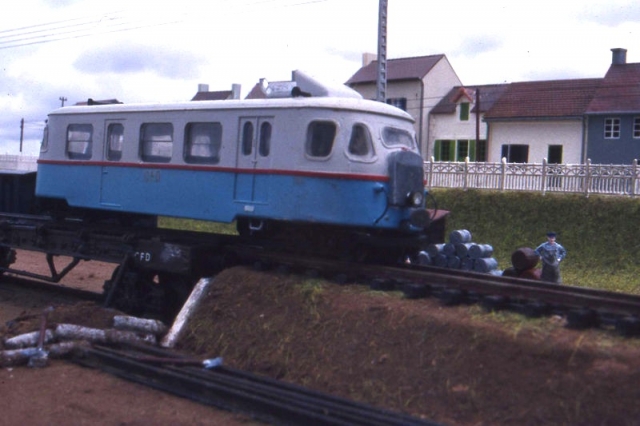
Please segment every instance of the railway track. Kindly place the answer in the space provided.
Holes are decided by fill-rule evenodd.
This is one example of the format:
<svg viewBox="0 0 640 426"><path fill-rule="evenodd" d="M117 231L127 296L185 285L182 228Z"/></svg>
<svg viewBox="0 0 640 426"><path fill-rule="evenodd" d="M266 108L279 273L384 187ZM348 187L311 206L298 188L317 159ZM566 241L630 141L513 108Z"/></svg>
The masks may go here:
<svg viewBox="0 0 640 426"><path fill-rule="evenodd" d="M624 336L640 336L640 296L575 286L554 284L532 280L426 266L407 265L383 266L345 262L269 252L242 246L237 254L259 267L281 267L310 271L341 282L355 280L368 282L374 290L401 290L407 298L416 299L434 296L447 306L468 303L479 303L488 310L510 309L531 317L555 314L566 316L568 327L579 329L598 327L611 327Z"/></svg>
<svg viewBox="0 0 640 426"><path fill-rule="evenodd" d="M220 366L209 370L203 369L203 362L153 347L139 346L121 346L117 348L96 345L77 354L72 361L87 367L97 368L128 380L136 382L205 404L248 415L258 420L281 425L361 425L366 426L416 425L431 426L437 424L429 421L359 403L231 368Z"/></svg>

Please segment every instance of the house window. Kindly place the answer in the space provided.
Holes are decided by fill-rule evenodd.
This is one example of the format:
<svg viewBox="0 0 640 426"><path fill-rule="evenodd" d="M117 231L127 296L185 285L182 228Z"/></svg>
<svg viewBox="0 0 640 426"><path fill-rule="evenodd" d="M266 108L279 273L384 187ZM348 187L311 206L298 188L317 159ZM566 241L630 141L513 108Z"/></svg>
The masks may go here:
<svg viewBox="0 0 640 426"><path fill-rule="evenodd" d="M506 145L502 145L501 157L506 159L507 162L512 163L527 163L528 159L529 145L509 144Z"/></svg>
<svg viewBox="0 0 640 426"><path fill-rule="evenodd" d="M476 142L475 161L480 162L486 162L487 160L487 141L485 140L480 140Z"/></svg>
<svg viewBox="0 0 640 426"><path fill-rule="evenodd" d="M548 154L547 158L549 164L561 164L563 160L562 158L563 154L563 146L561 145L549 145L548 150Z"/></svg>
<svg viewBox="0 0 640 426"><path fill-rule="evenodd" d="M455 154L455 141L451 140L436 140L434 147L434 157L435 161L453 161Z"/></svg>
<svg viewBox="0 0 640 426"><path fill-rule="evenodd" d="M604 139L620 139L620 118L605 118L604 135Z"/></svg>
<svg viewBox="0 0 640 426"><path fill-rule="evenodd" d="M459 117L460 121L467 121L469 120L470 110L470 105L467 101L467 103L460 103L459 106Z"/></svg>
<svg viewBox="0 0 640 426"><path fill-rule="evenodd" d="M407 99L405 98L390 98L388 99L387 100L387 104L388 104L403 110L403 111L407 111Z"/></svg>
<svg viewBox="0 0 640 426"><path fill-rule="evenodd" d="M633 138L640 138L640 117L636 117L634 118L633 131Z"/></svg>
<svg viewBox="0 0 640 426"><path fill-rule="evenodd" d="M457 154L456 161L463 161L468 157L470 157L470 141L466 140L458 140L457 143Z"/></svg>

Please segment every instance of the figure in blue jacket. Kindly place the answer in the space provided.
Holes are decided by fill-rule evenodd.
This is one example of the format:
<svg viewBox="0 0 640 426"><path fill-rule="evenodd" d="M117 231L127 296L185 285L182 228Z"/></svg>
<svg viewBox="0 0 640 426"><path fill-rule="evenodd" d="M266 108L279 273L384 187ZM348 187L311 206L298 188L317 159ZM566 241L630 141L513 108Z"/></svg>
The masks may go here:
<svg viewBox="0 0 640 426"><path fill-rule="evenodd" d="M542 268L541 279L545 281L553 282L558 284L562 282L560 273L559 264L566 256L566 251L563 246L556 242L556 232L549 232L547 235L547 242L544 243L538 246L535 251L540 257L542 261Z"/></svg>

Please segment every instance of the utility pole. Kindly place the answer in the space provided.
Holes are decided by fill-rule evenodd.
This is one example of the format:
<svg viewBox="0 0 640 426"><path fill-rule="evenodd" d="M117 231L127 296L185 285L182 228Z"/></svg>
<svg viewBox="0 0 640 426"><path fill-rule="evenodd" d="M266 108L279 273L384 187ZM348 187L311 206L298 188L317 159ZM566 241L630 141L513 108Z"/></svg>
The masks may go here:
<svg viewBox="0 0 640 426"><path fill-rule="evenodd" d="M65 101L67 101L67 98L65 97L59 97L59 99L61 102L61 107L65 107L64 106Z"/></svg>
<svg viewBox="0 0 640 426"><path fill-rule="evenodd" d="M23 143L24 125L24 118L22 118L20 122L20 143L19 152L22 153Z"/></svg>
<svg viewBox="0 0 640 426"><path fill-rule="evenodd" d="M387 70L387 8L388 0L379 0L378 40L377 85L377 91L376 100L382 102L386 102Z"/></svg>

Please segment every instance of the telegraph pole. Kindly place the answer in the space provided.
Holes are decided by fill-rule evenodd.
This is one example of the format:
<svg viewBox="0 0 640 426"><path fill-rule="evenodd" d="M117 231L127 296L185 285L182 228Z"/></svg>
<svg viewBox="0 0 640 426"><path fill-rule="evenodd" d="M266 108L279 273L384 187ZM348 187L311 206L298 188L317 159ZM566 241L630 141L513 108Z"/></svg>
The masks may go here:
<svg viewBox="0 0 640 426"><path fill-rule="evenodd" d="M22 118L20 122L20 143L19 152L22 153L23 145L24 124L24 118Z"/></svg>
<svg viewBox="0 0 640 426"><path fill-rule="evenodd" d="M382 102L386 102L387 70L387 8L388 0L379 0L378 40L377 85L377 91L376 100Z"/></svg>
<svg viewBox="0 0 640 426"><path fill-rule="evenodd" d="M64 106L65 101L67 101L67 98L65 97L59 97L59 99L61 102L61 107L65 107Z"/></svg>

